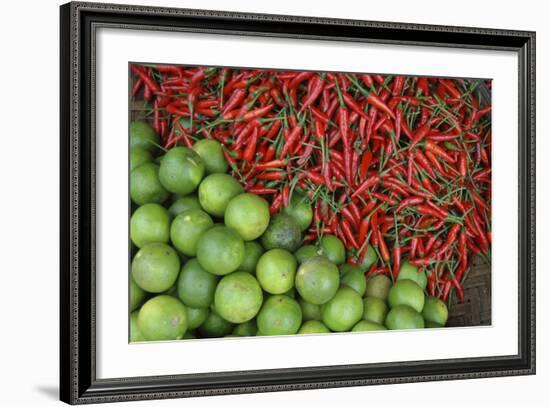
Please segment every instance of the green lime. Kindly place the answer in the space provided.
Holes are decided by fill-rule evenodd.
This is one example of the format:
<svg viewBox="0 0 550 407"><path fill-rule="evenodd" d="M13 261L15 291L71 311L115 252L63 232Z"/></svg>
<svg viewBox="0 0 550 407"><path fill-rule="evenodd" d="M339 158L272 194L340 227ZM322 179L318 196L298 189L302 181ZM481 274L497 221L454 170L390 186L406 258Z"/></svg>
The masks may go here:
<svg viewBox="0 0 550 407"><path fill-rule="evenodd" d="M227 205L224 216L225 224L230 227L238 231L242 238L246 241L254 240L262 235L267 227L270 219L269 206L266 200L256 195L248 193L243 193L232 198Z"/></svg>
<svg viewBox="0 0 550 407"><path fill-rule="evenodd" d="M293 219L300 229L302 231L306 230L312 222L313 214L312 210L311 205L306 197L296 192L292 196L288 206L283 209L283 212L290 216Z"/></svg>
<svg viewBox="0 0 550 407"><path fill-rule="evenodd" d="M425 328L441 328L445 326L438 323L426 320L425 321Z"/></svg>
<svg viewBox="0 0 550 407"><path fill-rule="evenodd" d="M214 300L214 295L219 278L215 275L204 270L196 259L190 259L184 265L178 278L177 285L177 294L180 300L187 306L197 308L205 308L211 305Z"/></svg>
<svg viewBox="0 0 550 407"><path fill-rule="evenodd" d="M137 309L142 303L145 298L146 292L137 285L131 275L130 276L129 278L130 282L130 311L133 311Z"/></svg>
<svg viewBox="0 0 550 407"><path fill-rule="evenodd" d="M210 174L199 184L198 195L201 206L209 213L214 216L223 217L227 206L230 200L244 191L240 183L231 176L227 174Z"/></svg>
<svg viewBox="0 0 550 407"><path fill-rule="evenodd" d="M239 336L255 336L257 331L256 321L253 319L237 325L236 325L232 332L234 335Z"/></svg>
<svg viewBox="0 0 550 407"><path fill-rule="evenodd" d="M343 264L346 259L346 252L345 247L343 243L340 239L335 236L331 235L324 235L320 242L321 253L325 256L332 262L337 265Z"/></svg>
<svg viewBox="0 0 550 407"><path fill-rule="evenodd" d="M386 327L391 330L402 329L417 329L424 328L424 321L421 314L416 311L408 305L398 305L389 310L385 322Z"/></svg>
<svg viewBox="0 0 550 407"><path fill-rule="evenodd" d="M233 324L219 316L216 312L211 310L203 324L198 328L198 333L203 337L209 338L216 337L222 337L230 333L233 328Z"/></svg>
<svg viewBox="0 0 550 407"><path fill-rule="evenodd" d="M377 255L374 249L371 245L367 245L367 247L363 260L360 265L360 267L364 270L362 271L367 271L377 260Z"/></svg>
<svg viewBox="0 0 550 407"><path fill-rule="evenodd" d="M207 317L209 312L208 308L194 308L187 306L186 308L187 312L187 316L188 328L190 330L196 329L198 327L203 324Z"/></svg>
<svg viewBox="0 0 550 407"><path fill-rule="evenodd" d="M402 280L407 279L411 280L418 284L423 290L427 287L427 279L426 274L424 270L419 271L417 267L411 264L407 260L401 265L397 279L398 281Z"/></svg>
<svg viewBox="0 0 550 407"><path fill-rule="evenodd" d="M142 147L135 147L130 150L130 171L132 171L136 168L148 162L152 162L153 158L150 152L146 149Z"/></svg>
<svg viewBox="0 0 550 407"><path fill-rule="evenodd" d="M197 245L197 258L202 267L209 272L218 275L225 275L237 270L244 258L245 250L244 242L238 233L233 229L223 226L215 225L201 236Z"/></svg>
<svg viewBox="0 0 550 407"><path fill-rule="evenodd" d="M369 278L367 281L366 292L366 296L371 297L375 297L385 301L387 300L389 292L392 286L392 282L390 278L383 274L379 274Z"/></svg>
<svg viewBox="0 0 550 407"><path fill-rule="evenodd" d="M168 211L160 205L154 203L150 203L138 207L131 216L130 225L130 238L135 245L140 248L149 243L168 243L170 236L170 217Z"/></svg>
<svg viewBox="0 0 550 407"><path fill-rule="evenodd" d="M302 263L298 269L295 282L296 288L303 299L314 304L323 304L330 300L337 292L340 282L340 275L337 267L324 256L315 256Z"/></svg>
<svg viewBox="0 0 550 407"><path fill-rule="evenodd" d="M424 305L425 298L424 297L424 293L421 287L413 281L408 279L396 281L395 283L389 292L388 299L389 304L392 308L398 305L408 305L418 312L422 312Z"/></svg>
<svg viewBox="0 0 550 407"><path fill-rule="evenodd" d="M360 296L364 295L366 288L366 281L365 276L363 272L359 270L351 270L347 271L341 275L341 284L349 287L355 290Z"/></svg>
<svg viewBox="0 0 550 407"><path fill-rule="evenodd" d="M145 163L131 171L130 178L130 194L132 201L139 205L143 205L149 203L162 203L167 199L169 194L159 180L159 167L153 163Z"/></svg>
<svg viewBox="0 0 550 407"><path fill-rule="evenodd" d="M342 275L346 273L351 271L355 272L357 271L362 272L361 268L358 265L354 264L345 263L340 265L338 267L341 274Z"/></svg>
<svg viewBox="0 0 550 407"><path fill-rule="evenodd" d="M174 193L184 194L188 194L194 191L201 182L205 171L204 165L199 155L194 151L185 147L174 147L167 152L162 158L160 163L159 176L160 181L167 190Z"/></svg>
<svg viewBox="0 0 550 407"><path fill-rule="evenodd" d="M343 286L337 292L335 296L321 307L321 320L330 330L338 332L348 331L362 318L363 312L363 302L361 297L356 291L349 287Z"/></svg>
<svg viewBox="0 0 550 407"><path fill-rule="evenodd" d="M301 247L294 253L294 255L298 263L302 263L308 259L315 256L319 255L318 250L319 252L319 248L315 246L311 245L305 245Z"/></svg>
<svg viewBox="0 0 550 407"><path fill-rule="evenodd" d="M159 340L170 340L181 339L187 330L187 311L185 306L177 299L171 296L165 295L159 295L147 301L140 309L138 319L138 325L141 332L146 339L150 341Z"/></svg>
<svg viewBox="0 0 550 407"><path fill-rule="evenodd" d="M373 322L364 320L360 320L352 329L353 332L367 331L386 330L388 329L383 325Z"/></svg>
<svg viewBox="0 0 550 407"><path fill-rule="evenodd" d="M237 271L226 276L221 279L216 289L214 302L216 311L225 319L233 323L242 323L254 318L261 308L263 300L263 295L259 282L249 273Z"/></svg>
<svg viewBox="0 0 550 407"><path fill-rule="evenodd" d="M168 212L174 217L175 217L186 210L191 209L202 209L199 202L197 195L187 195L182 197L181 197L174 201L168 209Z"/></svg>
<svg viewBox="0 0 550 407"><path fill-rule="evenodd" d="M159 143L159 139L153 128L145 122L141 121L132 121L130 124L130 148L140 147L146 149L150 151L154 149Z"/></svg>
<svg viewBox="0 0 550 407"><path fill-rule="evenodd" d="M255 273L257 264L261 256L264 252L263 247L259 243L255 241L245 242L245 251L244 258L240 266L239 265L239 270L251 273Z"/></svg>
<svg viewBox="0 0 550 407"><path fill-rule="evenodd" d="M363 319L380 324L383 324L388 311L388 307L386 303L382 300L378 298L374 297L367 297L363 299L364 306Z"/></svg>
<svg viewBox="0 0 550 407"><path fill-rule="evenodd" d="M426 297L425 300L424 307L422 311L422 315L425 321L427 321L438 324L440 326L445 326L448 318L448 310L446 304L440 299L436 297Z"/></svg>
<svg viewBox="0 0 550 407"><path fill-rule="evenodd" d="M301 327L298 332L298 334L309 334L326 333L330 333L330 330L320 321L315 320L311 320L303 323Z"/></svg>
<svg viewBox="0 0 550 407"><path fill-rule="evenodd" d="M301 325L302 317L300 306L294 299L284 295L273 295L265 301L257 317L257 322L258 330L267 335L285 335L296 334Z"/></svg>
<svg viewBox="0 0 550 407"><path fill-rule="evenodd" d="M192 148L200 156L204 163L207 174L218 173L226 173L228 169L228 164L223 154L222 145L218 141L210 139L201 139L194 144Z"/></svg>
<svg viewBox="0 0 550 407"><path fill-rule="evenodd" d="M301 232L299 227L291 217L285 214L281 213L271 218L271 219L267 228L261 238L261 242L266 250L277 248L284 249L293 252L299 247L301 240Z"/></svg>
<svg viewBox="0 0 550 407"><path fill-rule="evenodd" d="M290 252L282 249L273 249L264 253L259 260L256 269L256 275L263 289L269 293L274 294L282 294L293 288L297 265L295 258Z"/></svg>
<svg viewBox="0 0 550 407"><path fill-rule="evenodd" d="M142 247L135 256L132 262L131 268L132 276L136 282L143 290L154 293L160 293L170 288L175 282L178 276L180 267L180 261L178 255L172 247L162 243L152 243Z"/></svg>
<svg viewBox="0 0 550 407"><path fill-rule="evenodd" d="M214 223L210 216L205 212L199 209L189 209L176 216L172 223L170 230L170 235L172 242L176 249L187 256L195 256L197 251L197 243L200 237L208 230L213 227Z"/></svg>
<svg viewBox="0 0 550 407"><path fill-rule="evenodd" d="M130 314L130 342L141 342L146 341L145 337L143 335L140 330L138 325L138 321L139 311L135 311Z"/></svg>
<svg viewBox="0 0 550 407"><path fill-rule="evenodd" d="M304 299L300 298L299 301L300 306L302 311L302 316L304 321L313 320L320 320L321 318L321 306L316 304L313 304L304 300Z"/></svg>

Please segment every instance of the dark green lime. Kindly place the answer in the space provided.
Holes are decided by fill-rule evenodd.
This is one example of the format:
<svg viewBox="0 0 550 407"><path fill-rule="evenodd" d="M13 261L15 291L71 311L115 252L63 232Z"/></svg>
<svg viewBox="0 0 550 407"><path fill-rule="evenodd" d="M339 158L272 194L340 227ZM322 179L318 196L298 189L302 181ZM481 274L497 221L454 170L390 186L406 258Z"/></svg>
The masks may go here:
<svg viewBox="0 0 550 407"><path fill-rule="evenodd" d="M145 337L144 337L139 328L138 321L139 311L135 311L131 313L130 318L130 342L141 342L146 341Z"/></svg>
<svg viewBox="0 0 550 407"><path fill-rule="evenodd" d="M209 312L208 308L194 308L187 306L186 308L187 312L187 316L188 330L192 330L198 327L203 324L207 317Z"/></svg>
<svg viewBox="0 0 550 407"><path fill-rule="evenodd" d="M321 306L316 304L313 304L304 300L304 299L300 298L299 301L300 306L302 311L302 316L304 321L313 320L320 320L321 318Z"/></svg>
<svg viewBox="0 0 550 407"><path fill-rule="evenodd" d="M208 315L206 319L203 323L198 329L200 336L209 338L216 337L222 337L228 334L232 331L234 325L228 321L224 319L218 314L214 311L211 310Z"/></svg>
<svg viewBox="0 0 550 407"><path fill-rule="evenodd" d="M313 212L310 204L308 199L304 196L299 193L295 192L292 197L288 206L283 209L283 212L289 215L293 219L300 229L302 231L306 230L312 222Z"/></svg>
<svg viewBox="0 0 550 407"><path fill-rule="evenodd" d="M258 242L254 241L245 242L245 251L244 258L240 266L239 265L239 270L251 273L256 273L256 266L261 256L264 252L263 248Z"/></svg>
<svg viewBox="0 0 550 407"><path fill-rule="evenodd" d="M186 210L191 209L202 209L197 196L193 194L194 195L188 195L181 197L174 201L168 209L168 212L174 217Z"/></svg>
<svg viewBox="0 0 550 407"><path fill-rule="evenodd" d="M131 275L129 276L130 286L130 311L136 310L142 303L145 298L146 292L137 285Z"/></svg>
<svg viewBox="0 0 550 407"><path fill-rule="evenodd" d="M239 336L255 336L257 331L256 321L253 319L237 325L236 325L232 332L234 335Z"/></svg>
<svg viewBox="0 0 550 407"><path fill-rule="evenodd" d="M293 253L299 246L301 241L301 233L300 229L294 220L290 216L281 213L271 218L268 226L261 238L261 242L265 249L276 249L274 248L284 249Z"/></svg>

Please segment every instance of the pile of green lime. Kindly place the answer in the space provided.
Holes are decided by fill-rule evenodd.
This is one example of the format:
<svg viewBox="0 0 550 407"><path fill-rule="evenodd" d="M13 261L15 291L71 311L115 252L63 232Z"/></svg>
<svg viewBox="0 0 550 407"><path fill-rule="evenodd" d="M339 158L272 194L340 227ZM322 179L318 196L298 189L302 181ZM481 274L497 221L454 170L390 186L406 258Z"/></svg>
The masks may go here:
<svg viewBox="0 0 550 407"><path fill-rule="evenodd" d="M427 274L404 261L395 284L387 275L375 275L367 280L365 273L377 259L377 252L368 245L363 261L357 265L346 264L347 253L342 241L334 235L325 234L314 244L304 244L304 233L312 224L313 212L308 198L296 192L279 214L271 217L268 202L260 196L245 192L240 182L227 173L229 167L219 142L210 139L198 141L192 148L177 146L165 152L158 147L159 139L151 127L143 122L132 122L130 130L130 195L133 202L130 223L130 238L135 252L131 262L129 312L131 342L236 336L284 335L431 327L445 326L448 314L445 304L438 299L425 296Z"/></svg>

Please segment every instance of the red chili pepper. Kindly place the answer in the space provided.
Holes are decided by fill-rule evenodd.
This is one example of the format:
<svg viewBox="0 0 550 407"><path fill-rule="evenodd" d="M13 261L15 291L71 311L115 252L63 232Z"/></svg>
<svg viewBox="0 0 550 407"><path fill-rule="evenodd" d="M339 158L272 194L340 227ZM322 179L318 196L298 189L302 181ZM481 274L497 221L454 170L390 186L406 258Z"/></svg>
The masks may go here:
<svg viewBox="0 0 550 407"><path fill-rule="evenodd" d="M415 196L410 196L410 197L403 199L398 206L394 212L398 213L404 209L409 206L414 206L420 204L424 202L424 198L423 197Z"/></svg>
<svg viewBox="0 0 550 407"><path fill-rule="evenodd" d="M313 82L311 86L311 90L309 95L303 103L299 111L302 112L314 103L321 94L323 90L325 84L322 78L318 75L315 75L312 80Z"/></svg>
<svg viewBox="0 0 550 407"><path fill-rule="evenodd" d="M247 192L259 195L270 194L274 194L278 192L278 190L273 188L272 188L252 187L247 189Z"/></svg>
<svg viewBox="0 0 550 407"><path fill-rule="evenodd" d="M298 126L294 127L290 133L289 134L280 153L279 158L279 159L283 159L286 155L292 148L296 142L300 137L302 133L302 127L298 125Z"/></svg>
<svg viewBox="0 0 550 407"><path fill-rule="evenodd" d="M373 94L370 94L367 99L368 103L374 106L379 110L383 111L393 119L395 120L396 117L393 111L378 97Z"/></svg>
<svg viewBox="0 0 550 407"><path fill-rule="evenodd" d="M376 230L373 230L373 233L378 234L378 240L379 240L378 244L380 251L381 256L384 261L388 262L390 259L390 254L388 248L380 230L380 229Z"/></svg>
<svg viewBox="0 0 550 407"><path fill-rule="evenodd" d="M145 83L146 87L150 89L150 91L154 93L159 92L161 91L159 85L142 69L144 68L139 68L135 65L131 65L130 67L132 72L140 78L141 78L144 83Z"/></svg>
<svg viewBox="0 0 550 407"><path fill-rule="evenodd" d="M367 179L361 184L359 186L352 195L352 199L355 198L360 195L367 189L379 183L381 178L377 175L373 175Z"/></svg>
<svg viewBox="0 0 550 407"><path fill-rule="evenodd" d="M440 147L436 144L429 140L426 140L425 144L425 148L427 152L430 152L437 156L441 157L442 158L446 161L450 163L455 163L456 160L455 160Z"/></svg>
<svg viewBox="0 0 550 407"><path fill-rule="evenodd" d="M358 250L359 246L355 239L353 232L349 223L347 219L342 219L340 223L340 226L342 229L347 241L355 248Z"/></svg>
<svg viewBox="0 0 550 407"><path fill-rule="evenodd" d="M401 258L401 247L396 244L393 249L393 275L394 281L396 281L400 270Z"/></svg>
<svg viewBox="0 0 550 407"><path fill-rule="evenodd" d="M272 103L268 105L248 112L243 116L243 120L246 121L251 121L254 119L265 116L268 113L273 109L274 105L273 103Z"/></svg>

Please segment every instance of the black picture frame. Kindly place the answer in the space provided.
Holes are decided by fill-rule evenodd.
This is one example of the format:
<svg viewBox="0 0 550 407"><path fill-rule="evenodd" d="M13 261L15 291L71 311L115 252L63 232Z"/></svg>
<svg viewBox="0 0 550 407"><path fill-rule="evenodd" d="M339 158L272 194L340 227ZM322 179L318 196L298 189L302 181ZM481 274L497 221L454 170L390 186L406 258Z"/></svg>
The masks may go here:
<svg viewBox="0 0 550 407"><path fill-rule="evenodd" d="M290 390L502 376L535 374L535 32L520 31L289 16L73 2L60 7L60 155L61 204L60 209L60 395L63 402L76 404ZM95 316L95 108L95 59L94 38L96 28L106 26L137 30L162 30L342 41L349 41L491 50L517 51L519 62L519 164L518 169L519 191L519 290L519 354L496 357L492 356L448 360L381 363L364 365L347 365L184 375L106 379L96 379Z"/></svg>

